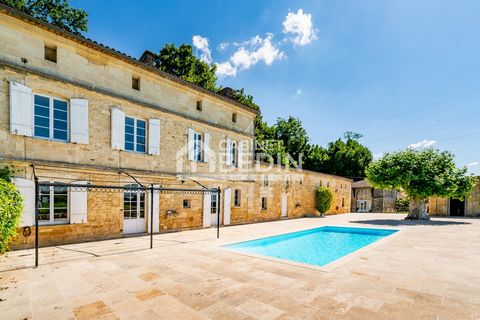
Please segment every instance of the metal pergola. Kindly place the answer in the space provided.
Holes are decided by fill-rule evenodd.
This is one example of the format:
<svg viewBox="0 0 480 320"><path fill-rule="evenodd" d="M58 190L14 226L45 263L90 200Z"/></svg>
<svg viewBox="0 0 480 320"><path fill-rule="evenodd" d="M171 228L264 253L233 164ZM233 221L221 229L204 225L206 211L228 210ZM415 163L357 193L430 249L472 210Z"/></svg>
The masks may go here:
<svg viewBox="0 0 480 320"><path fill-rule="evenodd" d="M154 186L154 184L150 184L146 185L142 184L132 176L128 174L131 177L137 182L138 186L128 186L97 184L87 184L52 182L40 182L38 176L34 175L35 189L35 267L38 267L39 263L39 218L40 196L40 187L54 187L56 186L66 188L70 191L99 192L105 193L128 192L136 192L140 193L151 194L150 199L150 249L153 249L153 219L154 213L153 208L154 194L218 194L217 219L217 238L219 238L221 207L221 187L211 188L206 187L194 180L192 180L202 188L172 188L160 186ZM159 224L160 220L161 215L159 215Z"/></svg>

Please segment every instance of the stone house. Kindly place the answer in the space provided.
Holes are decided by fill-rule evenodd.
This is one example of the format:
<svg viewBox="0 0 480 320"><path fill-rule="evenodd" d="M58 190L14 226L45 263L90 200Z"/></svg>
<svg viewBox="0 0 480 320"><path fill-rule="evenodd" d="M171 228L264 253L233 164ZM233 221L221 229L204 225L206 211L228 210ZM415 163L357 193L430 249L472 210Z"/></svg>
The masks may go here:
<svg viewBox="0 0 480 320"><path fill-rule="evenodd" d="M25 208L15 248L33 246L35 210L34 175L44 182L129 186L141 184L182 188L196 188L198 182L207 187L220 187L222 191L221 203L211 194L158 194L136 193L131 192L105 193L74 191L60 186L44 187L39 190L39 235L41 245L45 245L121 237L125 234L145 234L153 222L153 233L207 227L216 223L216 211L221 208L222 215L220 223L224 225L300 217L316 212L314 197L316 188L322 184L329 186L335 195L330 214L350 212L351 180L342 177L257 163L254 158L254 121L257 111L231 100L228 95L214 93L158 70L149 65L148 52L139 60L80 36L65 31L0 4L0 139L0 165L14 167L14 181L25 199ZM147 219L153 209L153 220Z"/></svg>
<svg viewBox="0 0 480 320"><path fill-rule="evenodd" d="M431 197L429 200L429 211L430 215L449 216L466 217L470 216L471 217L480 216L480 177L477 177L477 183L474 190L471 193L465 200L461 200L449 198Z"/></svg>
<svg viewBox="0 0 480 320"><path fill-rule="evenodd" d="M396 190L389 190L377 189L370 185L369 181L361 180L352 183L351 207L353 212L359 212L361 213L370 212L383 213L396 212L395 207L396 200L404 196L402 193Z"/></svg>

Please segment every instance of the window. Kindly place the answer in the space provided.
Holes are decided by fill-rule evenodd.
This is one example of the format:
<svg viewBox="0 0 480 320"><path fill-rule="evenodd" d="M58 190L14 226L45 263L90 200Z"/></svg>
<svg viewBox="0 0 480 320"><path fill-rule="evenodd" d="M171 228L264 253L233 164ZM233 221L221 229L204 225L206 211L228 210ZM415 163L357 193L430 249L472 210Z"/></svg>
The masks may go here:
<svg viewBox="0 0 480 320"><path fill-rule="evenodd" d="M130 190L126 189L124 193L124 219L134 219L141 218L141 219L145 218L145 192L139 189L137 190ZM138 184L130 184L125 187L138 187Z"/></svg>
<svg viewBox="0 0 480 320"><path fill-rule="evenodd" d="M46 96L38 95L34 95L34 136L36 137L59 141L68 141L68 121L69 117L68 112L68 102Z"/></svg>
<svg viewBox="0 0 480 320"><path fill-rule="evenodd" d="M237 146L236 142L232 142L231 145L231 166L236 167L238 163L237 155L238 153Z"/></svg>
<svg viewBox="0 0 480 320"><path fill-rule="evenodd" d="M268 181L268 177L269 176L265 175L263 177L263 186L266 187L267 187L269 183Z"/></svg>
<svg viewBox="0 0 480 320"><path fill-rule="evenodd" d="M130 117L125 117L125 150L138 152L142 153L146 153L146 121Z"/></svg>
<svg viewBox="0 0 480 320"><path fill-rule="evenodd" d="M55 63L57 62L57 47L55 46L44 45L44 59Z"/></svg>
<svg viewBox="0 0 480 320"><path fill-rule="evenodd" d="M217 197L219 196L215 193L216 194L211 194L211 214L217 214L218 204Z"/></svg>
<svg viewBox="0 0 480 320"><path fill-rule="evenodd" d="M39 222L43 224L66 223L68 222L68 192L67 187L59 186L40 186L39 195L40 199L39 210Z"/></svg>
<svg viewBox="0 0 480 320"><path fill-rule="evenodd" d="M342 207L345 207L345 198L342 198Z"/></svg>
<svg viewBox="0 0 480 320"><path fill-rule="evenodd" d="M190 200L188 199L184 199L183 202L183 208L190 208Z"/></svg>
<svg viewBox="0 0 480 320"><path fill-rule="evenodd" d="M232 122L236 123L237 121L237 114L236 113L232 113Z"/></svg>
<svg viewBox="0 0 480 320"><path fill-rule="evenodd" d="M266 197L262 197L261 202L261 209L263 210L267 210L267 199Z"/></svg>
<svg viewBox="0 0 480 320"><path fill-rule="evenodd" d="M132 89L139 90L140 90L140 78L136 77L132 77Z"/></svg>
<svg viewBox="0 0 480 320"><path fill-rule="evenodd" d="M193 160L199 162L201 162L203 159L202 148L202 135L199 133L195 132L193 136Z"/></svg>
<svg viewBox="0 0 480 320"><path fill-rule="evenodd" d="M235 207L239 207L241 202L241 190L237 189L234 192L234 205Z"/></svg>
<svg viewBox="0 0 480 320"><path fill-rule="evenodd" d="M198 111L202 111L202 101L197 101L196 104L196 108Z"/></svg>

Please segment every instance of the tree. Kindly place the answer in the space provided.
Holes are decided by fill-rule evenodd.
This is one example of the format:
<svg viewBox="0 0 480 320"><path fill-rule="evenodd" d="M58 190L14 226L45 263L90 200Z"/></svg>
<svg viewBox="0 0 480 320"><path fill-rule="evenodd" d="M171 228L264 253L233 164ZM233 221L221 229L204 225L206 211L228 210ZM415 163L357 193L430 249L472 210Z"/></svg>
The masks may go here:
<svg viewBox="0 0 480 320"><path fill-rule="evenodd" d="M260 110L260 107L254 102L253 97L254 96L249 95L244 92L244 88L240 89L233 89L234 93L233 98L238 102L244 105L251 107L251 108L256 110ZM218 89L221 90L221 88Z"/></svg>
<svg viewBox="0 0 480 320"><path fill-rule="evenodd" d="M344 135L345 142L342 138L329 143L327 150L328 159L325 166L328 173L354 178L364 178L366 169L371 162L373 158L371 151L365 146L358 141L362 137L359 133L347 132Z"/></svg>
<svg viewBox="0 0 480 320"><path fill-rule="evenodd" d="M209 65L195 56L191 45L183 44L177 48L174 44L166 44L154 58L154 66L161 70L211 91L216 92L217 90L217 79L215 75L216 67L214 64Z"/></svg>
<svg viewBox="0 0 480 320"><path fill-rule="evenodd" d="M327 151L323 147L316 145L310 145L304 160L303 168L310 170L316 171L323 172L327 173L327 165L329 158Z"/></svg>
<svg viewBox="0 0 480 320"><path fill-rule="evenodd" d="M70 7L67 0L0 0L3 3L11 7L24 12L30 15L67 31L79 34L83 31L84 32L88 31L88 13L83 10Z"/></svg>
<svg viewBox="0 0 480 320"><path fill-rule="evenodd" d="M306 131L303 127L301 121L297 118L290 116L288 119L278 118L276 123L274 127L274 139L282 142L285 148L286 154L290 156L289 161L293 161L293 165L303 165L303 161L304 153L308 151L309 145L309 138Z"/></svg>
<svg viewBox="0 0 480 320"><path fill-rule="evenodd" d="M435 149L429 149L417 150L409 148L408 150L385 154L382 158L372 163L368 168L366 172L368 181L376 188L383 189L393 189L405 191L410 200L409 214L405 219L428 220L427 205L428 197L449 197L459 199L463 199L473 190L475 183L475 177L467 175L467 168L464 167L460 169L455 166L454 157L450 152L445 151L441 152Z"/></svg>
<svg viewBox="0 0 480 320"><path fill-rule="evenodd" d="M321 186L316 191L316 207L322 216L330 209L333 199L333 194L329 188Z"/></svg>

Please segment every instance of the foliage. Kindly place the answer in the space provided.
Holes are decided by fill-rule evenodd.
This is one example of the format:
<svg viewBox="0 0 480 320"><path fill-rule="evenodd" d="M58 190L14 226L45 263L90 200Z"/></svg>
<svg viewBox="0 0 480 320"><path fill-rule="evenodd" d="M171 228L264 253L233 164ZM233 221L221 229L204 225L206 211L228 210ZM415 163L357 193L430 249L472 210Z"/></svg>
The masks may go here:
<svg viewBox="0 0 480 320"><path fill-rule="evenodd" d="M11 168L7 167L3 167L5 168L0 168L0 180L2 180L9 181L11 177L12 173L13 172Z"/></svg>
<svg viewBox="0 0 480 320"><path fill-rule="evenodd" d="M327 162L328 164L329 157L326 149L320 146L316 145L310 145L305 158L304 159L304 163L303 167L306 169L328 173Z"/></svg>
<svg viewBox="0 0 480 320"><path fill-rule="evenodd" d="M329 188L321 186L316 191L316 207L317 209L320 213L322 215L327 212L330 208L332 204L333 198L333 194Z"/></svg>
<svg viewBox="0 0 480 320"><path fill-rule="evenodd" d="M371 151L365 146L361 144L358 140L362 136L355 133L348 132L344 134L345 140L339 139L333 142L329 143L327 150L328 160L326 163L326 171L331 174L339 175L354 178L364 178L366 169L371 162L373 158Z"/></svg>
<svg viewBox="0 0 480 320"><path fill-rule="evenodd" d="M83 31L84 32L88 31L88 15L86 11L70 7L67 0L0 0L3 3L18 10L22 11L30 15L67 31L79 34Z"/></svg>
<svg viewBox="0 0 480 320"><path fill-rule="evenodd" d="M177 47L173 44L166 44L154 58L154 66L159 69L173 75L211 91L216 92L218 87L216 85L217 79L215 75L216 67L214 64L209 65L195 56L191 45L183 44Z"/></svg>
<svg viewBox="0 0 480 320"><path fill-rule="evenodd" d="M278 118L274 128L274 139L282 142L285 148L285 153L291 157L288 161L292 161L294 165L303 165L303 161L301 158L308 149L309 145L308 143L309 139L306 131L303 127L301 121L297 118L291 116L287 119Z"/></svg>
<svg viewBox="0 0 480 320"><path fill-rule="evenodd" d="M20 222L21 214L23 210L23 199L13 184L7 181L0 179L0 254L5 253L8 249L8 244L17 236L17 228Z"/></svg>
<svg viewBox="0 0 480 320"><path fill-rule="evenodd" d="M450 152L433 149L424 149L420 150L408 149L407 150L386 154L380 159L371 164L367 170L367 176L368 180L375 188L384 189L399 189L404 190L411 199L425 199L432 196L445 197L450 197L460 199L464 199L473 188L475 184L475 178L467 175L467 168L465 167L458 169L455 164L453 155Z"/></svg>
<svg viewBox="0 0 480 320"><path fill-rule="evenodd" d="M339 139L329 143L327 149L317 145L310 145L304 161L304 168L307 169L353 178L364 178L366 169L371 162L373 158L371 151L357 140L363 136L361 134L350 132L346 132L343 139Z"/></svg>
<svg viewBox="0 0 480 320"><path fill-rule="evenodd" d="M404 198L400 198L396 200L394 205L396 212L408 212L409 210L409 204L410 202L408 198L406 197Z"/></svg>
<svg viewBox="0 0 480 320"><path fill-rule="evenodd" d="M240 89L234 89L233 92L233 99L242 104L250 107L255 110L260 110L260 107L254 102L253 97L254 96L249 95L244 92L244 88ZM218 89L221 90L221 88Z"/></svg>

